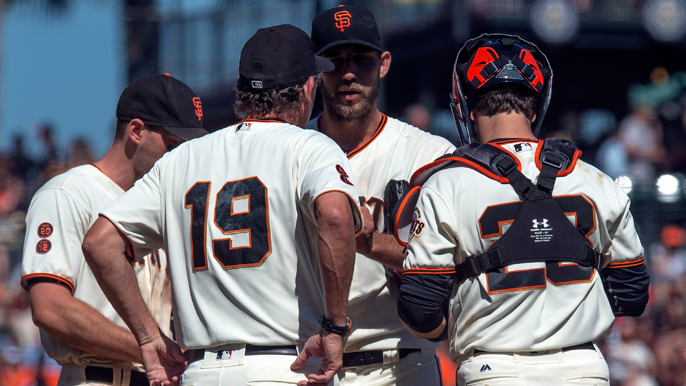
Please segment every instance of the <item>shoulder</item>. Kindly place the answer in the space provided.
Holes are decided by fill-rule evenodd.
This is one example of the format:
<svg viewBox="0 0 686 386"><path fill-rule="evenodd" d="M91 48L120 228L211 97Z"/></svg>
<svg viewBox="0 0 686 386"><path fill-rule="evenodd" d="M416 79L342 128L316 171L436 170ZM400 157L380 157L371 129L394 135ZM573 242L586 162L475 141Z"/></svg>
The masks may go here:
<svg viewBox="0 0 686 386"><path fill-rule="evenodd" d="M107 179L94 165L88 164L72 168L63 173L56 176L49 180L36 192L35 197L47 192L53 192L60 191L77 197L86 196L91 192L99 190L101 176Z"/></svg>

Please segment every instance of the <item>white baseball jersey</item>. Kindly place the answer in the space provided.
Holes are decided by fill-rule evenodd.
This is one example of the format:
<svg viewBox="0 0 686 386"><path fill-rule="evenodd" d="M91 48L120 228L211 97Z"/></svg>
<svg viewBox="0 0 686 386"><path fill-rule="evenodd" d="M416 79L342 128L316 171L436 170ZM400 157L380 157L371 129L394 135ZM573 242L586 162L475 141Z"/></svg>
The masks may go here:
<svg viewBox="0 0 686 386"><path fill-rule="evenodd" d="M573 263L536 263L511 264L502 272L485 273L457 284L452 293L448 331L451 338L450 357L459 364L472 349L497 352L558 349L599 339L609 333L615 319L598 274L592 267L583 267ZM433 174L421 188L415 210L416 224L404 265L405 273L448 273L470 256L481 254L507 230L515 214L511 210L520 200L511 185L494 180L468 167L451 165ZM643 263L643 249L633 224L628 197L609 177L583 161L576 161L576 167L566 176L557 178L552 194L567 216L604 257L603 265L617 267ZM523 174L535 183L539 172L535 159L538 142L527 140L491 142L517 157ZM556 228L542 218L531 223L531 237L547 238Z"/></svg>
<svg viewBox="0 0 686 386"><path fill-rule="evenodd" d="M25 290L32 279L51 279L62 283L70 288L74 297L85 302L116 324L128 329L104 295L83 256L81 246L86 233L98 217L98 213L124 192L120 187L92 164L75 167L51 179L37 191L32 200L26 218L26 231L23 256L21 284ZM166 257L164 252L155 250L150 254L139 259L134 266L143 298L163 331L169 333L171 310L171 292L169 279L166 273ZM96 356L72 347L41 330L41 339L47 353L60 364L75 364L112 363L111 359Z"/></svg>
<svg viewBox="0 0 686 386"><path fill-rule="evenodd" d="M389 180L409 180L414 171L442 156L455 150L454 146L444 138L432 135L412 126L382 114L382 119L378 128L370 140L358 148L347 153L357 185L360 203L367 206L375 221L375 227L381 234L384 230L384 193ZM353 320L352 329L346 343L345 352L407 348L422 348L437 347L437 344L413 336L405 327L397 315L397 291L394 283L388 281L383 265L361 254L357 254L348 305L348 316ZM308 128L319 129L320 118L310 121Z"/></svg>
<svg viewBox="0 0 686 386"><path fill-rule="evenodd" d="M257 345L290 345L302 343L317 330L319 317L324 313L324 300L318 262L315 202L322 193L338 191L350 196L357 231L363 227L359 209L354 199L357 195L347 159L335 143L324 135L275 120L245 120L235 125L183 144L163 157L137 184L103 212L128 238L137 254L163 246L167 249L173 288L175 327L179 344L185 348L203 348L235 343L247 343Z"/></svg>

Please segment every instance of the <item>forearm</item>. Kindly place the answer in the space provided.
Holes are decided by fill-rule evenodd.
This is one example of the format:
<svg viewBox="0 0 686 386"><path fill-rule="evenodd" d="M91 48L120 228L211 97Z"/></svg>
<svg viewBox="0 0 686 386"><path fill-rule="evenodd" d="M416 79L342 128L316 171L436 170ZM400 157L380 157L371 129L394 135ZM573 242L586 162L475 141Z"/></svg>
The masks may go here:
<svg viewBox="0 0 686 386"><path fill-rule="evenodd" d="M330 192L322 195L317 199L318 229L318 249L320 264L320 268L323 285L327 318L337 325L346 325L346 312L349 289L353 271L355 255L355 241L353 219L347 196L338 192Z"/></svg>
<svg viewBox="0 0 686 386"><path fill-rule="evenodd" d="M358 250L358 252L386 266L402 272L403 264L406 254L404 247L398 243L393 235L377 233L375 232L372 236L374 239L371 248L368 250Z"/></svg>
<svg viewBox="0 0 686 386"><path fill-rule="evenodd" d="M109 220L101 216L93 225L84 239L83 248L84 255L100 286L112 305L129 327L140 345L152 341L160 335L159 328L150 313L140 293L135 273L126 256L126 241Z"/></svg>
<svg viewBox="0 0 686 386"><path fill-rule="evenodd" d="M29 294L34 324L69 345L82 351L119 361L141 362L140 351L138 344L133 335L129 330L115 324L89 305L82 301L73 297L69 289L60 284L48 282L38 282L30 285Z"/></svg>

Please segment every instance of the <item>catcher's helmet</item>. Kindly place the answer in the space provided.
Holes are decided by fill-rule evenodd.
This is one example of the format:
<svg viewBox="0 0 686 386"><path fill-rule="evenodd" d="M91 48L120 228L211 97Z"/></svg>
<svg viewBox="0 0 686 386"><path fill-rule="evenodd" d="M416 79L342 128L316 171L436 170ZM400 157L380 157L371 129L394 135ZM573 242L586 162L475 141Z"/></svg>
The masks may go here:
<svg viewBox="0 0 686 386"><path fill-rule="evenodd" d="M534 135L538 136L543 118L550 102L553 76L551 67L545 55L533 44L515 35L497 34L485 34L467 41L458 53L454 66L451 99L451 107L462 145L474 142L473 127L469 115L476 95L497 85L505 84L525 88L539 97L538 104L537 118L532 130Z"/></svg>

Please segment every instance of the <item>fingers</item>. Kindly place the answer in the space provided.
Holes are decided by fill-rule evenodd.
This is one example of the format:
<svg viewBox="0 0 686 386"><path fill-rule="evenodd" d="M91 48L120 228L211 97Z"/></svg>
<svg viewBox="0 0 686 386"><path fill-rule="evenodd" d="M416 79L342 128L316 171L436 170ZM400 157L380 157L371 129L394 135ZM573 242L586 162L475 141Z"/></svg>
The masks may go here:
<svg viewBox="0 0 686 386"><path fill-rule="evenodd" d="M291 365L291 370L296 370L302 367L307 361L311 355L308 349L304 348L299 354Z"/></svg>

